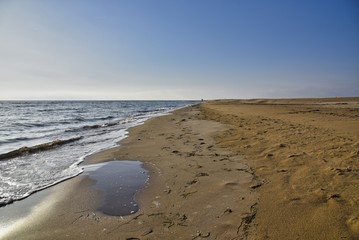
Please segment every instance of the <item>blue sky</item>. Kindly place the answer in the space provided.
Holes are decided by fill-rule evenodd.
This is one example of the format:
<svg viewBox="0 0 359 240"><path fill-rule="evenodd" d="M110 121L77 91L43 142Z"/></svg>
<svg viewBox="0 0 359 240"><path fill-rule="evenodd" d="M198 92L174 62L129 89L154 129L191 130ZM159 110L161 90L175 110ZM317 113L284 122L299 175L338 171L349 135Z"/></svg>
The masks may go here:
<svg viewBox="0 0 359 240"><path fill-rule="evenodd" d="M289 0L236 0L219 1L201 0L164 1L156 0L141 1L137 0L100 1L80 0L43 1L38 0L0 0L0 99L189 99L314 97L359 96L359 0L325 0L321 1Z"/></svg>

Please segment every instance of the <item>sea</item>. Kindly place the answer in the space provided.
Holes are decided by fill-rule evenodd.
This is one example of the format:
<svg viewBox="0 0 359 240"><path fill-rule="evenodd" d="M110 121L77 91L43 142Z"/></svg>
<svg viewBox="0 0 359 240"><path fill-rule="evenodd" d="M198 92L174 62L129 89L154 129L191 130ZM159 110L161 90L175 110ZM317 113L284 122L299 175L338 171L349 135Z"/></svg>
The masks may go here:
<svg viewBox="0 0 359 240"><path fill-rule="evenodd" d="M80 174L84 171L80 165L85 157L99 151L117 146L118 142L127 136L129 128L141 124L150 118L166 114L173 110L198 103L195 101L0 101L0 207L21 199L25 198L31 194Z"/></svg>

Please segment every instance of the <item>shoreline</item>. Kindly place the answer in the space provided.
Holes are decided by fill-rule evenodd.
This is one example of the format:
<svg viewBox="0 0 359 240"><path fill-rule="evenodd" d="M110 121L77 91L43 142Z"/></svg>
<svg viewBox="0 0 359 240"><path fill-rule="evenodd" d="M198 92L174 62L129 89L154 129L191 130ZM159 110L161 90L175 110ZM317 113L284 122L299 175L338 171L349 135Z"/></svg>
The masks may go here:
<svg viewBox="0 0 359 240"><path fill-rule="evenodd" d="M93 189L93 181L81 175L50 188L52 192L25 221L22 227L1 239L64 239L124 239L128 238L151 239L176 237L180 239L261 239L296 238L315 239L322 237L333 239L340 237L354 239L359 236L359 199L355 174L359 169L355 147L359 147L358 120L359 98L342 99L322 99L297 99L223 100L213 101L176 110L172 114L149 119L143 124L129 129L129 136L120 142L120 146L96 153L84 159L85 164L115 160L140 160L151 175L149 183L136 195L140 208L136 214L122 217L110 217L94 211L101 203L103 197L100 191ZM45 209L51 209L51 213L44 214ZM317 146L309 144L318 140ZM339 148L326 150L327 146ZM286 127L295 127L290 132ZM321 179L328 181L323 186ZM331 153L326 157L324 150ZM336 100L341 104L333 104ZM326 139L333 139L326 143Z"/></svg>
<svg viewBox="0 0 359 240"><path fill-rule="evenodd" d="M1 146L2 169L14 169L2 175L2 182L0 206L5 206L12 202L21 200L36 192L47 188L78 175L82 172L80 164L86 156L118 146L118 142L128 134L127 129L136 125L141 124L148 119L165 114L179 106L194 103L187 101L157 101L152 103L147 101L132 102L116 101L110 104L100 101L96 103L78 104L66 103L66 111L62 110L61 104L52 105L47 102L34 105L34 112L38 111L44 114L42 119L29 110L33 106L21 101L17 104L10 104L6 107L13 108L18 107L29 115L27 122L22 123L29 131L20 132L21 127L17 127L17 121L22 122L14 116L8 116L14 119L14 123L9 123L9 128L5 127L4 134L9 136ZM80 113L76 116L75 108L84 108L88 110L88 115ZM47 132L36 137L36 131ZM12 134L22 136L18 138L11 137ZM46 164L42 164L42 160L46 160ZM34 174L24 174L34 171ZM59 115L59 121L55 118ZM54 174L48 175L50 171Z"/></svg>

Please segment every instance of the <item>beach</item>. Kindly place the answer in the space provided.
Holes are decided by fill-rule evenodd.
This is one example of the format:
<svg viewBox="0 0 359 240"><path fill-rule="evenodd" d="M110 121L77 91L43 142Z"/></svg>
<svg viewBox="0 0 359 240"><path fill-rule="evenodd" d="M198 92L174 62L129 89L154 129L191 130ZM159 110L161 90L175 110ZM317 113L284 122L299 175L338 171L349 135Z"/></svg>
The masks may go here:
<svg viewBox="0 0 359 240"><path fill-rule="evenodd" d="M94 188L94 180L85 175L80 175L46 190L45 196L40 197L29 213L9 228L0 230L0 239L231 239L359 239L359 98L332 98L328 99L282 99L222 100L210 101L177 110L171 114L150 119L143 124L130 129L128 137L120 142L120 146L94 154L84 160L86 165L116 160L128 160L141 161L151 177L142 191L135 195L140 209L134 214L122 217L105 215L96 210L103 204L104 194L99 188Z"/></svg>

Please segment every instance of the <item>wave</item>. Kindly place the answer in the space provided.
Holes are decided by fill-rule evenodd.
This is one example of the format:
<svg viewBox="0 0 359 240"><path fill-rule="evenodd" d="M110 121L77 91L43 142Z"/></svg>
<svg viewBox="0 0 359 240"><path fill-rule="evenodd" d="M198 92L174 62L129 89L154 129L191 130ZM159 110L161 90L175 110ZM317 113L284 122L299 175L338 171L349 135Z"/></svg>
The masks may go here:
<svg viewBox="0 0 359 240"><path fill-rule="evenodd" d="M114 126L119 124L119 122L108 122L110 123L106 123L102 126L106 127L109 127Z"/></svg>
<svg viewBox="0 0 359 240"><path fill-rule="evenodd" d="M80 122L88 122L86 121L90 122L97 121L108 120L113 119L116 117L114 116L98 117L99 118L93 117L95 118L87 118L80 116L76 116L78 117L75 117L71 120L75 121Z"/></svg>
<svg viewBox="0 0 359 240"><path fill-rule="evenodd" d="M89 130L108 127L114 126L119 124L119 122L110 122L108 123L103 124L87 125L83 126L70 129L65 130L64 132L79 132L85 130Z"/></svg>
<svg viewBox="0 0 359 240"><path fill-rule="evenodd" d="M57 140L46 143L41 144L29 147L22 147L18 149L2 154L0 154L0 160L2 160L16 157L21 156L27 154L35 153L37 152L49 150L60 146L66 144L76 141L77 141L83 138L81 135L80 137L76 137L68 139L62 140Z"/></svg>
<svg viewBox="0 0 359 240"><path fill-rule="evenodd" d="M143 114L148 113L162 111L159 109L149 109L145 110L138 110L137 113L139 114Z"/></svg>
<svg viewBox="0 0 359 240"><path fill-rule="evenodd" d="M165 109L158 108L160 109L154 109L144 110L140 110L135 113L134 116L145 116L153 114L162 113L160 112L165 112Z"/></svg>
<svg viewBox="0 0 359 240"><path fill-rule="evenodd" d="M0 196L0 208L17 201L24 199L35 193L53 186L72 178L76 177L77 176L83 172L83 169L80 169L80 170L71 175L61 178L51 183L46 184L37 188L27 191L27 192L20 196L12 197L6 197Z"/></svg>
<svg viewBox="0 0 359 240"><path fill-rule="evenodd" d="M87 125L85 126L73 128L68 129L63 132L67 133L71 133L83 131L83 130L96 129L101 127L101 125Z"/></svg>
<svg viewBox="0 0 359 240"><path fill-rule="evenodd" d="M101 120L107 120L115 118L114 116L106 116L108 117L98 118Z"/></svg>
<svg viewBox="0 0 359 240"><path fill-rule="evenodd" d="M22 127L30 128L35 127L45 127L49 125L48 123L14 123L15 126Z"/></svg>
<svg viewBox="0 0 359 240"><path fill-rule="evenodd" d="M0 140L0 144L3 143L11 143L21 141L27 141L35 139L36 138L21 137L14 137L16 138L11 138Z"/></svg>

